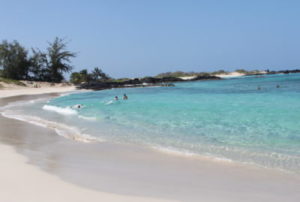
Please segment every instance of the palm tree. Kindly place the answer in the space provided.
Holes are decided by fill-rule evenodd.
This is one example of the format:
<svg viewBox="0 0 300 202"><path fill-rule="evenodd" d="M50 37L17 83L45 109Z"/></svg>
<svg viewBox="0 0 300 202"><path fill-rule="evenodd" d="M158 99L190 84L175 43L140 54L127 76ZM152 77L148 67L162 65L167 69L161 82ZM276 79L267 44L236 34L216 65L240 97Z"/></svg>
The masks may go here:
<svg viewBox="0 0 300 202"><path fill-rule="evenodd" d="M72 62L70 60L71 58L76 56L76 54L72 52L66 50L67 45L64 41L64 40L57 37L56 37L53 43L49 43L49 47L47 49L48 62L47 63L48 68L48 73L51 81L56 82L60 82L64 79L63 74L63 73L72 71L72 66L68 63Z"/></svg>
<svg viewBox="0 0 300 202"><path fill-rule="evenodd" d="M100 68L96 67L95 69L94 67L94 71L93 69L91 76L92 74L92 79L96 81L106 81L110 79L109 75L108 75L101 70Z"/></svg>
<svg viewBox="0 0 300 202"><path fill-rule="evenodd" d="M45 81L50 80L48 72L48 68L47 63L48 65L47 56L47 55L38 49L33 49L32 47L32 55L30 59L29 76L31 80L41 81Z"/></svg>

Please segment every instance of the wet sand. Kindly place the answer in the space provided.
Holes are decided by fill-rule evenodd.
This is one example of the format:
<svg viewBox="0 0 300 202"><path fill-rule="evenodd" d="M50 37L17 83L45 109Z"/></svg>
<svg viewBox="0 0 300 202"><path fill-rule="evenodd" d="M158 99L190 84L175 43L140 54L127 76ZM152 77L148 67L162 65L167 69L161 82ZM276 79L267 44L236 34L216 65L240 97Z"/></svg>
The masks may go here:
<svg viewBox="0 0 300 202"><path fill-rule="evenodd" d="M5 118L0 115L0 150L12 155L18 155L17 161L20 168L30 166L32 176L37 174L43 177L35 177L42 181L42 179L55 178L55 182L50 183L50 187L61 186L70 188L63 188L60 193L64 201L72 201L76 196L70 196L72 190L79 194L85 192L87 201L105 200L103 193L112 198L105 201L145 201L149 200L192 201L282 201L296 202L300 200L300 176L269 169L259 168L255 166L245 165L232 162L218 161L192 157L185 157L162 153L135 145L129 145L109 143L84 143L74 141L58 136L54 131L20 121ZM4 174L12 184L19 184L18 178L28 175L20 169L16 177L13 169ZM0 99L0 106L18 100L38 98L42 95L13 97ZM8 193L18 193L20 190L6 190L6 199L0 195L0 201L18 201L17 195L13 195ZM52 197L54 191L51 189L42 191L45 198ZM0 154L1 164L10 159ZM23 180L24 186L32 187L32 182ZM1 174L0 179L0 188L6 186ZM13 154L13 147L17 153ZM26 191L22 194L26 195Z"/></svg>

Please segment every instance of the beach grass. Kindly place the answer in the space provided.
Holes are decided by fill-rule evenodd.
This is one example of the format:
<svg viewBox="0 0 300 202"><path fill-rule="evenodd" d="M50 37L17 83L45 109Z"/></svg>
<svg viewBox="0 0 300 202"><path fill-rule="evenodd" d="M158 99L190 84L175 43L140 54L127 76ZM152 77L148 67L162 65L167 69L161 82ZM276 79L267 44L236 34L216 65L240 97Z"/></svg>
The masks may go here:
<svg viewBox="0 0 300 202"><path fill-rule="evenodd" d="M0 78L0 82L6 83L9 84L13 84L21 86L27 86L22 82L17 80L9 79L1 77Z"/></svg>

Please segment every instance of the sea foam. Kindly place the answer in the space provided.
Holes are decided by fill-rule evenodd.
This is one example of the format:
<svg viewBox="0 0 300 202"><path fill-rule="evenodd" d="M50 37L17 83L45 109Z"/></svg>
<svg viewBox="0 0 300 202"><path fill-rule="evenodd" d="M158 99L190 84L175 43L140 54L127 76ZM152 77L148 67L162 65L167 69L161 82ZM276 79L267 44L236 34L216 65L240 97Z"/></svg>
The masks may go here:
<svg viewBox="0 0 300 202"><path fill-rule="evenodd" d="M53 111L60 114L65 115L76 115L79 113L76 110L72 109L69 107L60 107L49 105L45 105L44 104L43 109L49 111Z"/></svg>
<svg viewBox="0 0 300 202"><path fill-rule="evenodd" d="M18 107L26 105L30 105L34 104L38 102L44 101L47 99L43 98L37 98L39 99L35 99L27 101L17 101L9 103L6 105L0 107L0 110L4 110L16 107Z"/></svg>
<svg viewBox="0 0 300 202"><path fill-rule="evenodd" d="M92 136L88 134L81 133L81 132L78 128L59 123L52 121L46 120L38 117L26 115L16 114L12 112L14 111L7 111L5 112L1 112L1 114L5 117L22 121L26 122L42 127L48 128L54 130L57 134L66 138L71 139L77 141L89 143L90 142L103 142L104 140L100 138Z"/></svg>

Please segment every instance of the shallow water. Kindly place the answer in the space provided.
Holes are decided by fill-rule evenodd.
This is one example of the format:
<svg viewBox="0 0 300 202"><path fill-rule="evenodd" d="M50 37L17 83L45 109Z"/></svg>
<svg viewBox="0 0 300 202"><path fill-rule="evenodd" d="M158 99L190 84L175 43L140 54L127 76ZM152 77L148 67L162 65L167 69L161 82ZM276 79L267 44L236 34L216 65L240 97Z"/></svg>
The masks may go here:
<svg viewBox="0 0 300 202"><path fill-rule="evenodd" d="M60 135L82 141L108 141L126 143L134 143L169 152L186 155L202 155L217 159L247 163L299 173L300 167L300 74L290 74L288 75L269 75L261 77L245 77L216 81L207 81L176 83L176 87L160 87L117 89L66 95L50 100L40 100L28 102L17 103L13 106L2 109L4 115L28 121L55 129ZM130 99L116 101L112 99L117 95L121 99L124 92ZM81 109L76 108L78 104L82 105Z"/></svg>

